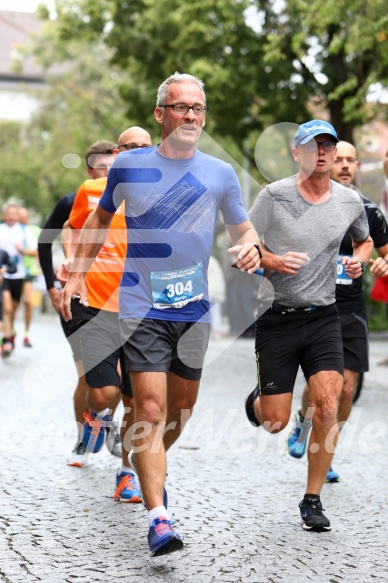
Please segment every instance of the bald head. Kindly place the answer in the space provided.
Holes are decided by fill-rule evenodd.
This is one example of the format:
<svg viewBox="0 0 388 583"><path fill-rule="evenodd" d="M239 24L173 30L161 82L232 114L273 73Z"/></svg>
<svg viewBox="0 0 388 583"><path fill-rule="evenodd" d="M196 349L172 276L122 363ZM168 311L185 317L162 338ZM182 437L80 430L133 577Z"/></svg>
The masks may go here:
<svg viewBox="0 0 388 583"><path fill-rule="evenodd" d="M330 177L337 182L345 186L350 187L354 182L356 173L359 163L357 160L356 150L354 146L348 142L342 141L338 141L337 148L336 157L330 173Z"/></svg>
<svg viewBox="0 0 388 583"><path fill-rule="evenodd" d="M138 126L134 126L124 131L120 136L118 140L118 152L152 146L152 141L150 135L147 131L142 128Z"/></svg>

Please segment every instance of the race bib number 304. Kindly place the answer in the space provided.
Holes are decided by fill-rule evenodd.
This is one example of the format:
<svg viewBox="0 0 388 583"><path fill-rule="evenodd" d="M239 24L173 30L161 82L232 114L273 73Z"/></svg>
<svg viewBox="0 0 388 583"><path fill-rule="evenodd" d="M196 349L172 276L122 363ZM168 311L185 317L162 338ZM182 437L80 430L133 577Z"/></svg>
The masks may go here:
<svg viewBox="0 0 388 583"><path fill-rule="evenodd" d="M202 269L202 264L200 263L194 266L173 271L151 272L150 276L151 280L153 307L158 309L175 308L181 308L193 301L200 301L203 296Z"/></svg>

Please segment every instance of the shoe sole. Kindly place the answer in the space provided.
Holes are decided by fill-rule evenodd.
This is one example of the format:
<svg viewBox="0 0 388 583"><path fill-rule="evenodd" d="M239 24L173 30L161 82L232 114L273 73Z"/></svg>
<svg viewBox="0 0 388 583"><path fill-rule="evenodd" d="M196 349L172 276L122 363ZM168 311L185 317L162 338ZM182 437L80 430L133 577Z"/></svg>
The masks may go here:
<svg viewBox="0 0 388 583"><path fill-rule="evenodd" d="M118 502L127 503L141 503L142 501L142 499L137 496L133 496L131 499L127 499L120 497L116 499Z"/></svg>
<svg viewBox="0 0 388 583"><path fill-rule="evenodd" d="M257 428L261 425L256 416L254 412L254 402L259 395L258 396L258 391L257 386L247 397L245 401L245 409L246 415L251 425Z"/></svg>
<svg viewBox="0 0 388 583"><path fill-rule="evenodd" d="M306 525L302 518L301 523L302 525L304 530L312 532L327 532L331 531L331 526L327 526L319 525L310 526Z"/></svg>
<svg viewBox="0 0 388 583"><path fill-rule="evenodd" d="M328 532L331 530L331 526L324 526L320 525L312 526L307 526L302 519L302 524L303 528L309 532Z"/></svg>
<svg viewBox="0 0 388 583"><path fill-rule="evenodd" d="M73 462L67 462L67 465L70 467L75 467L82 468L86 466L87 465L86 463L82 463L77 461Z"/></svg>
<svg viewBox="0 0 388 583"><path fill-rule="evenodd" d="M175 552L181 550L183 547L183 543L181 540L177 539L173 536L170 540L158 549L150 553L151 557L161 556Z"/></svg>
<svg viewBox="0 0 388 583"><path fill-rule="evenodd" d="M338 477L334 477L329 479L327 478L325 481L325 483L339 483L341 481L339 475Z"/></svg>

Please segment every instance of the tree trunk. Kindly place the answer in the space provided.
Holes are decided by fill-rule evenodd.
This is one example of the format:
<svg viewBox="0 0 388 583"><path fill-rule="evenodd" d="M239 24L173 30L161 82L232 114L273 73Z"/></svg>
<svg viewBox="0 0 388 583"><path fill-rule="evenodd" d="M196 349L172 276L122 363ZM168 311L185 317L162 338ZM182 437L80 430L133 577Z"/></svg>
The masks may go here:
<svg viewBox="0 0 388 583"><path fill-rule="evenodd" d="M345 122L343 118L343 101L332 101L328 103L328 107L330 112L330 120L337 132L338 137L340 140L349 142L353 144L354 136L355 123L353 121Z"/></svg>

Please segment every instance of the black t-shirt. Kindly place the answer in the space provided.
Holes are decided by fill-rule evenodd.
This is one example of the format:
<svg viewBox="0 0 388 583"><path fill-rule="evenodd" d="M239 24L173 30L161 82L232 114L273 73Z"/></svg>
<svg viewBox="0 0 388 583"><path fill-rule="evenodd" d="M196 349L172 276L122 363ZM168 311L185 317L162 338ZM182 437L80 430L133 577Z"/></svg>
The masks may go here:
<svg viewBox="0 0 388 583"><path fill-rule="evenodd" d="M64 196L58 201L52 212L44 224L38 240L38 253L40 265L45 279L47 290L54 288L55 277L52 260L52 245L54 240L61 232L64 224L69 218L76 194L76 192Z"/></svg>
<svg viewBox="0 0 388 583"><path fill-rule="evenodd" d="M363 201L370 229L370 235L373 240L375 249L388 244L388 227L387 222L383 214L377 205L359 193ZM362 288L363 277L355 279L351 285L336 285L336 301L340 312L352 312L364 309L364 300ZM341 243L339 254L343 255L353 256L352 240L348 231Z"/></svg>

